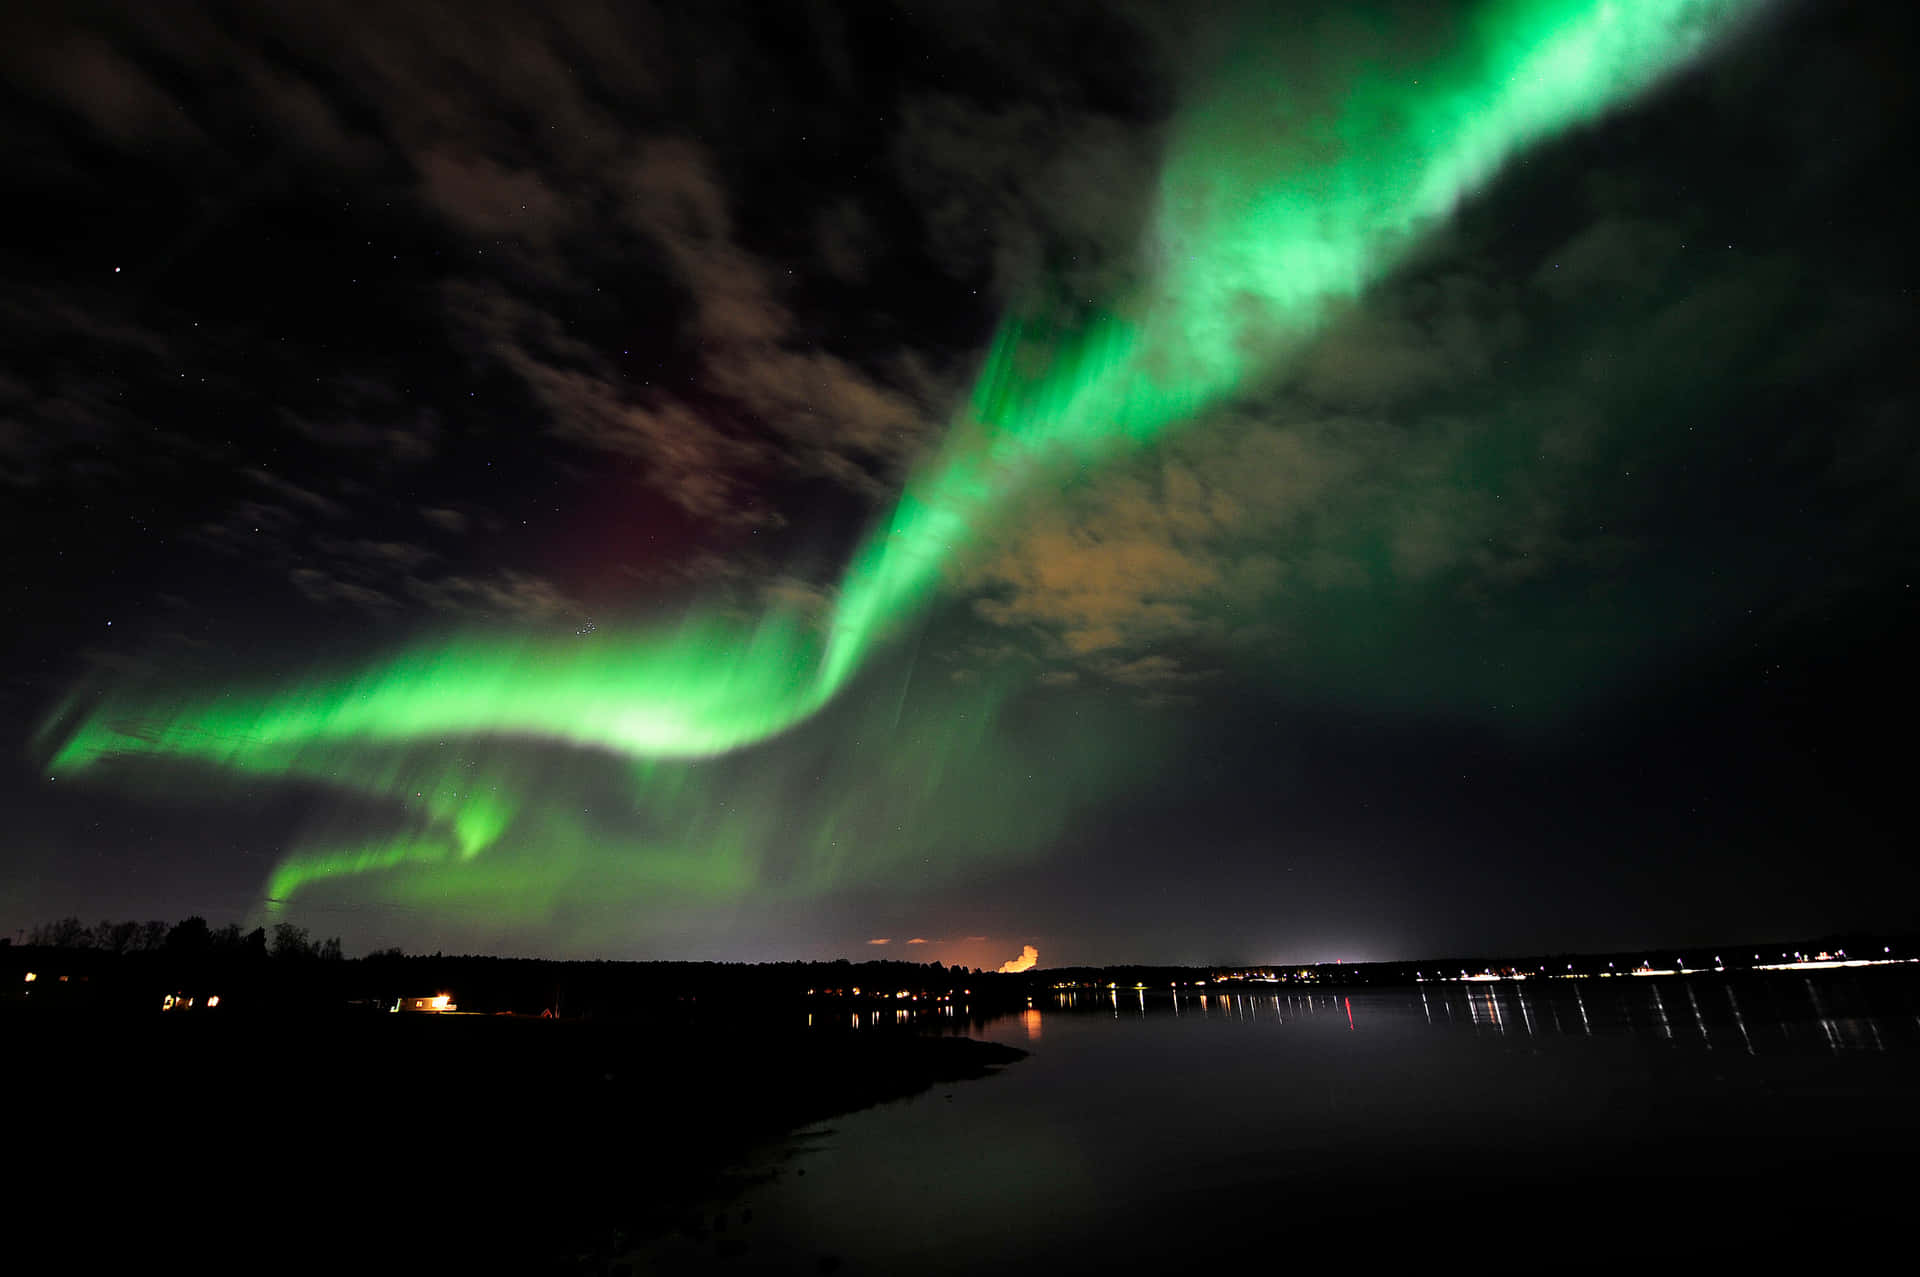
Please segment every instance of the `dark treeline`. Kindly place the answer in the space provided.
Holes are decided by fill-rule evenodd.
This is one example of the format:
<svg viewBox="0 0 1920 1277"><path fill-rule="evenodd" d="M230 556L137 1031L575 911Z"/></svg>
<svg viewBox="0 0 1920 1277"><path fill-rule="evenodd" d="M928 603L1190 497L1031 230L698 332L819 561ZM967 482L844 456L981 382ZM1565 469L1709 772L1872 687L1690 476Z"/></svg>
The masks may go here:
<svg viewBox="0 0 1920 1277"><path fill-rule="evenodd" d="M163 921L101 921L90 927L75 916L34 927L25 942L32 947L61 950L91 950L114 955L141 953L202 954L244 954L282 959L342 959L343 952L339 936L315 941L305 929L289 923L277 923L270 934L264 927L246 931L234 922L214 930L205 918L195 915L170 925Z"/></svg>
<svg viewBox="0 0 1920 1277"><path fill-rule="evenodd" d="M158 1010L168 996L218 997L221 1015L387 1009L399 1000L447 995L461 1012L559 1017L564 1019L676 1017L721 1020L777 1005L793 1008L827 1001L897 1002L901 993L928 999L948 998L982 1007L1025 995L1027 978L903 961L762 963L562 961L443 954L409 955L394 947L347 959L337 937L316 941L303 929L288 923L246 931L232 924L216 929L196 916L176 924L103 922L91 928L71 918L34 929L26 946L1 943L11 993L46 1006L65 1005L136 1011Z"/></svg>

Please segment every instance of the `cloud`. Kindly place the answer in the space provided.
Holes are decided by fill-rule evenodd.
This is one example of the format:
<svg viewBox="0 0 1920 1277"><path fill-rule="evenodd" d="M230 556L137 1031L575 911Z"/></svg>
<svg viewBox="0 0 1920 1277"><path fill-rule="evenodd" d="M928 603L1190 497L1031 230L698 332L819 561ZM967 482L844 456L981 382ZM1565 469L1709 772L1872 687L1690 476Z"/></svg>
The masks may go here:
<svg viewBox="0 0 1920 1277"><path fill-rule="evenodd" d="M681 70L664 63L661 18L646 7L567 6L551 11L498 10L477 21L462 6L431 4L370 10L343 24L288 8L226 18L188 11L176 20L136 11L94 23L49 14L0 55L0 73L41 102L50 127L77 113L131 165L145 164L157 141L192 151L201 190L239 191L227 205L198 208L186 248L197 251L210 225L293 184L296 199L304 173L322 173L333 217L355 218L362 208L441 222L467 247L430 264L424 295L440 295L465 382L502 367L528 387L545 429L582 447L644 459L650 485L686 511L721 524L779 525L759 485L789 476L824 477L879 502L936 429L920 397L919 356L875 343L872 299L848 304L866 329L836 350L831 318L797 320L788 298L798 281L744 241L733 210L793 199L773 166L728 173L693 135L739 136L740 128L701 129L702 111L721 111L790 66L792 51L728 24L702 56L701 81L717 99L661 109ZM382 449L415 461L436 450L437 423L391 423L393 403L374 413L308 405L284 408L281 424L327 446ZM859 284L874 221L853 198L809 208L803 195L790 220L820 225L820 251L803 258L822 275ZM44 430L0 416L0 473L21 484L37 478ZM826 23L813 51L833 65L844 63L846 31ZM623 360L643 338L648 359L678 365L656 381ZM236 173L236 156L265 151L289 172Z"/></svg>
<svg viewBox="0 0 1920 1277"><path fill-rule="evenodd" d="M85 482L122 474L145 457L161 466L204 461L210 449L203 441L158 427L131 389L161 383L177 393L179 344L133 321L126 299L76 286L60 293L25 284L0 291L0 337L9 346L9 369L0 376L0 481L23 488L64 480Z"/></svg>
<svg viewBox="0 0 1920 1277"><path fill-rule="evenodd" d="M571 334L550 313L495 284L464 280L446 287L447 310L478 344L481 352L517 375L543 411L548 428L557 435L595 449L633 456L646 463L651 486L689 512L719 522L765 522L768 516L743 501L737 477L742 467L759 458L761 450L749 441L731 434L685 403L626 383L600 351Z"/></svg>
<svg viewBox="0 0 1920 1277"><path fill-rule="evenodd" d="M922 945L930 942L923 938L915 937L905 942L910 945Z"/></svg>
<svg viewBox="0 0 1920 1277"><path fill-rule="evenodd" d="M171 97L138 65L95 35L68 31L40 47L16 46L16 52L5 59L8 74L32 84L38 91L63 103L117 143L130 144L154 141L176 144L204 143L205 139L177 100Z"/></svg>
<svg viewBox="0 0 1920 1277"><path fill-rule="evenodd" d="M424 198L445 218L474 236L491 239L510 234L543 243L566 229L572 217L569 202L531 170L505 167L483 156L435 150L420 160Z"/></svg>
<svg viewBox="0 0 1920 1277"><path fill-rule="evenodd" d="M951 94L927 94L907 101L895 145L895 164L904 185L920 206L929 249L942 268L960 278L985 279L1000 299L1019 297L1047 277L1069 298L1096 299L1118 295L1129 282L1156 169L1156 140L1151 132L1107 115L1053 102L988 108Z"/></svg>
<svg viewBox="0 0 1920 1277"><path fill-rule="evenodd" d="M820 212L815 218L815 240L818 256L831 275L847 283L864 283L869 270L867 246L874 234L874 228L855 200L850 197L843 197Z"/></svg>
<svg viewBox="0 0 1920 1277"><path fill-rule="evenodd" d="M345 559L383 569L413 571L438 557L437 552L418 544L393 540L356 539L348 540L321 538L317 544L324 550Z"/></svg>
<svg viewBox="0 0 1920 1277"><path fill-rule="evenodd" d="M552 582L538 575L507 569L484 575L453 574L434 579L408 578L405 587L415 599L438 611L524 621L542 621L585 616L583 605Z"/></svg>
<svg viewBox="0 0 1920 1277"><path fill-rule="evenodd" d="M244 473L252 482L279 497L290 505L330 519L342 519L348 514L347 508L339 502L303 486L258 468L249 468Z"/></svg>
<svg viewBox="0 0 1920 1277"><path fill-rule="evenodd" d="M1563 517L1559 491L1570 465L1553 439L1568 428L1566 415L1547 401L1494 406L1478 419L1436 413L1409 427L1377 412L1332 412L1290 387L1246 403L1027 510L962 579L980 619L1036 639L1054 668L1042 680L1058 687L1069 673L1156 692L1199 680L1225 650L1273 642L1275 619L1292 624L1304 609L1324 612L1327 600L1378 592L1505 587L1539 575L1570 553L1557 528ZM1511 472L1476 471L1469 460L1497 446Z"/></svg>
<svg viewBox="0 0 1920 1277"><path fill-rule="evenodd" d="M1083 658L1118 652L1139 644L1194 636L1211 625L1198 604L1233 585L1237 566L1220 555L1222 538L1245 523L1243 507L1232 492L1176 461L1167 461L1154 473L1115 474L1069 502L1055 500L1029 517L998 553L976 567L971 577L977 614L996 625L1040 631L1068 657Z"/></svg>
<svg viewBox="0 0 1920 1277"><path fill-rule="evenodd" d="M286 427L307 440L327 448L380 453L397 462L414 463L430 459L438 449L441 429L432 412L416 411L410 421L371 421L352 407L338 418L322 421L289 411L282 411L280 418ZM365 394L366 387L360 386L357 394Z"/></svg>
<svg viewBox="0 0 1920 1277"><path fill-rule="evenodd" d="M835 354L795 341L795 320L764 266L736 243L727 197L704 150L684 139L658 138L642 142L629 189L628 214L634 227L659 244L692 299L705 383L735 402L786 442L789 464L876 494L881 490L871 468L892 471L920 447L931 429L924 413L901 392L883 385Z"/></svg>
<svg viewBox="0 0 1920 1277"><path fill-rule="evenodd" d="M875 938L867 941L867 945L886 945L891 943L891 938Z"/></svg>
<svg viewBox="0 0 1920 1277"><path fill-rule="evenodd" d="M396 599L380 590L332 575L318 569L301 567L293 569L288 578L303 597L314 603L326 605L340 603L378 613L390 612L400 606Z"/></svg>
<svg viewBox="0 0 1920 1277"><path fill-rule="evenodd" d="M1025 945L1017 958L1011 959L1001 965L997 970L1001 973L1019 973L1029 970L1037 964L1039 952L1034 945Z"/></svg>
<svg viewBox="0 0 1920 1277"><path fill-rule="evenodd" d="M1204 679L1207 675L1186 670L1174 658L1162 655L1148 655L1129 660L1101 661L1096 667L1103 676L1116 683L1141 688L1160 688L1176 685L1190 684Z"/></svg>

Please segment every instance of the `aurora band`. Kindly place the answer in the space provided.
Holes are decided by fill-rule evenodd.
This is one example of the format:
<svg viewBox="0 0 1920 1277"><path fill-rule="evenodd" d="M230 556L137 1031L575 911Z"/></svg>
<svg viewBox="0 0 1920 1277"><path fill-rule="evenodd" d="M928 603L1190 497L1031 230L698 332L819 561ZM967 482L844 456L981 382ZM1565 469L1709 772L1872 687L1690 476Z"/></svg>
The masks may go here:
<svg viewBox="0 0 1920 1277"><path fill-rule="evenodd" d="M1254 40L1174 122L1135 287L1096 310L1054 314L1034 305L1002 322L968 401L939 451L911 477L892 512L853 555L825 626L779 610L750 625L698 612L676 626L641 634L522 638L472 634L414 647L354 673L176 699L117 690L76 695L49 723L55 765L69 772L107 756L163 755L246 772L300 776L374 795L414 792L438 765L408 749L452 736L531 738L645 758L706 758L764 741L807 719L842 691L891 633L929 608L950 564L996 529L1025 491L1146 444L1274 372L1323 322L1331 307L1357 296L1522 149L1617 106L1708 49L1760 0L1507 0L1478 7L1459 21L1450 51L1424 59L1350 59L1353 75L1334 102L1294 102ZM529 801L504 774L431 810L425 835L354 849L294 854L281 863L268 894L417 859L463 859L480 853Z"/></svg>

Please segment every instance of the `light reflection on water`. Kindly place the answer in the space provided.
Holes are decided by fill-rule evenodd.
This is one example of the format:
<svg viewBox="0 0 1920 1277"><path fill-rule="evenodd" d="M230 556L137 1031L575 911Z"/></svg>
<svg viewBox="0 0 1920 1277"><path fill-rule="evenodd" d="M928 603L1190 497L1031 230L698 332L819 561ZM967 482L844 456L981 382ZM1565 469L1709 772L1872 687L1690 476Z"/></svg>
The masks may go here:
<svg viewBox="0 0 1920 1277"><path fill-rule="evenodd" d="M1033 1006L997 1018L929 1017L924 1023L1024 1048L1030 1057L992 1076L843 1117L770 1164L768 1178L721 1205L734 1221L724 1258L709 1239L681 1235L657 1242L638 1271L974 1273L1011 1258L1056 1271L1170 1271L1198 1263L1309 1258L1322 1239L1351 1236L1349 1263L1420 1262L1498 1219L1474 1265L1483 1270L1758 1263L1831 1245L1843 1229L1884 1227L1920 1127L1920 986L1911 981L1776 978L1451 984L1345 991L1090 989L1037 992Z"/></svg>
<svg viewBox="0 0 1920 1277"><path fill-rule="evenodd" d="M1476 984L1434 982L1409 989L1362 990L1347 994L1310 993L1258 994L1228 989L1211 993L1136 988L1128 1005L1116 990L1056 990L1047 996L1048 1014L1084 1014L1097 1008L1112 1018L1182 1017L1197 1007L1204 1019L1277 1024L1331 1012L1354 1015L1356 1005L1372 1016L1396 1019L1414 1012L1428 1026L1441 1029L1458 1023L1478 1033L1532 1038L1630 1036L1713 1050L1803 1049L1811 1044L1835 1052L1888 1050L1895 1046L1920 1044L1920 1018L1907 1003L1910 980L1888 981L1884 991L1765 977L1739 985L1720 978ZM1757 1042L1748 1025L1741 998L1752 1000L1765 1031ZM979 1033L993 1022L978 1017L954 1030Z"/></svg>
<svg viewBox="0 0 1920 1277"><path fill-rule="evenodd" d="M1352 1010L1354 997L1374 1015L1399 1013L1394 1001L1401 1000L1429 1026L1444 1027L1458 1021L1478 1031L1534 1037L1614 1035L1638 1035L1718 1049L1734 1046L1751 1054L1758 1048L1743 1011L1742 994L1731 982L1709 979L1694 981L1633 981L1595 988L1599 981L1528 987L1525 983L1485 984L1434 983L1407 990L1363 990L1349 995L1134 989L1126 1002L1117 990L1060 990L1044 996L1048 1013L1081 1014L1097 1010L1112 1018L1182 1017L1197 1009L1203 1019L1278 1023L1335 1009ZM1798 982L1758 982L1747 986L1744 996L1762 1001L1760 1012L1774 1042L1795 1042L1813 1034L1831 1050L1887 1050L1890 1042L1910 1041L1919 1022L1909 1010L1880 1015L1858 1006L1858 995L1842 990L1837 1010L1833 988L1824 992L1810 980ZM988 1022L976 1016L955 1031L977 1032ZM954 1017L953 1007L943 1007L937 1014Z"/></svg>

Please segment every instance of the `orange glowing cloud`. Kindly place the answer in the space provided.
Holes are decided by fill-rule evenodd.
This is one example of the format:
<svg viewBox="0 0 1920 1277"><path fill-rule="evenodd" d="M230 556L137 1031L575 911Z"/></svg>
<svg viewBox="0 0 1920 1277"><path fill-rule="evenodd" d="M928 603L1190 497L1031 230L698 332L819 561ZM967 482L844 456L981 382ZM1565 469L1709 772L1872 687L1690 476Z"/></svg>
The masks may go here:
<svg viewBox="0 0 1920 1277"><path fill-rule="evenodd" d="M1025 945L1019 957L1006 962L998 969L1000 973L1018 973L1026 971L1032 968L1037 964L1039 953L1036 947L1032 945Z"/></svg>
<svg viewBox="0 0 1920 1277"><path fill-rule="evenodd" d="M929 941L923 938L916 937L908 940L906 943L913 945L927 944Z"/></svg>
<svg viewBox="0 0 1920 1277"><path fill-rule="evenodd" d="M865 942L870 945L885 945L891 943L891 938L875 938Z"/></svg>

